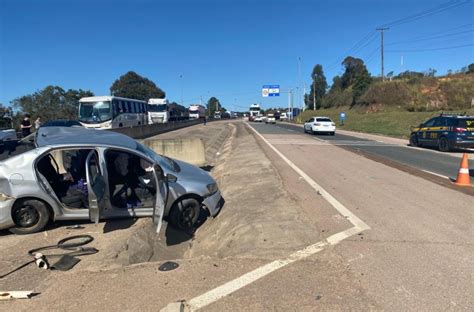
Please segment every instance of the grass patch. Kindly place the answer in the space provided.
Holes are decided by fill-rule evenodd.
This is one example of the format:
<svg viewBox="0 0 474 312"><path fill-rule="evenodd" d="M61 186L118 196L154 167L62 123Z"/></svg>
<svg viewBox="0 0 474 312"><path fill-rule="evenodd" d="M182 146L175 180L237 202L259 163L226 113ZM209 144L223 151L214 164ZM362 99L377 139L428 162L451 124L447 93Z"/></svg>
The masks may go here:
<svg viewBox="0 0 474 312"><path fill-rule="evenodd" d="M439 115L441 112L410 112L402 110L396 110L376 112L366 112L365 108L356 108L352 109L340 107L341 108L321 109L316 111L310 110L304 111L299 119L297 116L297 122L302 123L310 118L314 116L325 116L330 118L336 122L338 129L377 134L403 138L408 138L410 134L410 127L418 125L431 117ZM339 113L343 111L346 113L346 120L344 126L340 125ZM467 110L468 114L474 115L474 109Z"/></svg>

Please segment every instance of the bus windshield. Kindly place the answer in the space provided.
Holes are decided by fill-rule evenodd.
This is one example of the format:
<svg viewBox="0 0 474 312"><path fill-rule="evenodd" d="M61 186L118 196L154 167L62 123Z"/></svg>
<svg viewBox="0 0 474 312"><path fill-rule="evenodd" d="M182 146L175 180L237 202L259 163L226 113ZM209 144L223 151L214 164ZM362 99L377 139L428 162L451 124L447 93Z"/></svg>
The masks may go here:
<svg viewBox="0 0 474 312"><path fill-rule="evenodd" d="M167 104L162 104L158 105L148 105L148 112L163 112L167 111Z"/></svg>
<svg viewBox="0 0 474 312"><path fill-rule="evenodd" d="M79 110L79 121L86 123L99 123L111 120L112 116L111 109L111 104L108 100L103 102L101 101L99 102L81 102Z"/></svg>

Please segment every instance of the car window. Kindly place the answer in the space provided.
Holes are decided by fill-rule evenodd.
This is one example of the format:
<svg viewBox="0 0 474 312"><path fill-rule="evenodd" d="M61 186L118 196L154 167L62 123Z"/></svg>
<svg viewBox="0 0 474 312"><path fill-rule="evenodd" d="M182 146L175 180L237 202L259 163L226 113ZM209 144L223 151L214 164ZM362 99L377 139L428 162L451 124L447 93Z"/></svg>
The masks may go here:
<svg viewBox="0 0 474 312"><path fill-rule="evenodd" d="M314 120L314 118L311 118L307 121L309 122L313 122Z"/></svg>
<svg viewBox="0 0 474 312"><path fill-rule="evenodd" d="M474 128L474 118L467 118L465 119L458 119L457 123L457 127L464 128Z"/></svg>
<svg viewBox="0 0 474 312"><path fill-rule="evenodd" d="M440 118L436 118L436 119L433 126L438 127L447 126L447 118L442 118L442 117Z"/></svg>
<svg viewBox="0 0 474 312"><path fill-rule="evenodd" d="M425 127L432 127L438 118L434 118L429 120L422 125Z"/></svg>
<svg viewBox="0 0 474 312"><path fill-rule="evenodd" d="M317 118L317 121L320 122L332 122L332 120L328 118Z"/></svg>

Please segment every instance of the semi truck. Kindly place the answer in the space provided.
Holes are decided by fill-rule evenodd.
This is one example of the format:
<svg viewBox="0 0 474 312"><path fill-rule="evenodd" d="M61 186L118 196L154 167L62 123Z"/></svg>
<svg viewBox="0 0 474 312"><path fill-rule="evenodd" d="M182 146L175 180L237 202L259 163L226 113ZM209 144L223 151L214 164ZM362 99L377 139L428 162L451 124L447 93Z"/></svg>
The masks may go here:
<svg viewBox="0 0 474 312"><path fill-rule="evenodd" d="M150 98L148 102L148 116L149 124L163 123L167 123L170 119L169 102L167 99L154 98Z"/></svg>
<svg viewBox="0 0 474 312"><path fill-rule="evenodd" d="M203 105L196 104L194 105L190 105L189 110L189 119L196 119L205 118L206 109L205 108Z"/></svg>

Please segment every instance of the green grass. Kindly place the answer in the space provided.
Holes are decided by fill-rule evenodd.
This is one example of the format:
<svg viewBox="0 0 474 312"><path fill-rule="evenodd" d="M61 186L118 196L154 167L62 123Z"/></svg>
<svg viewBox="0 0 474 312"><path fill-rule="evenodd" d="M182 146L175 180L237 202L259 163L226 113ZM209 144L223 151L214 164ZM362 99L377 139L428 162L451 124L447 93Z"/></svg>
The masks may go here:
<svg viewBox="0 0 474 312"><path fill-rule="evenodd" d="M402 110L397 110L367 113L365 109L361 108L355 109L341 108L334 109L321 109L316 111L310 110L304 111L299 119L297 116L297 122L302 123L313 116L324 116L329 117L336 122L338 129L348 130L360 132L386 135L395 137L406 138L410 135L410 127L418 125L433 116L439 115L441 112L410 112ZM339 113L343 111L347 114L344 126L340 125ZM474 109L466 111L469 114L474 115Z"/></svg>

